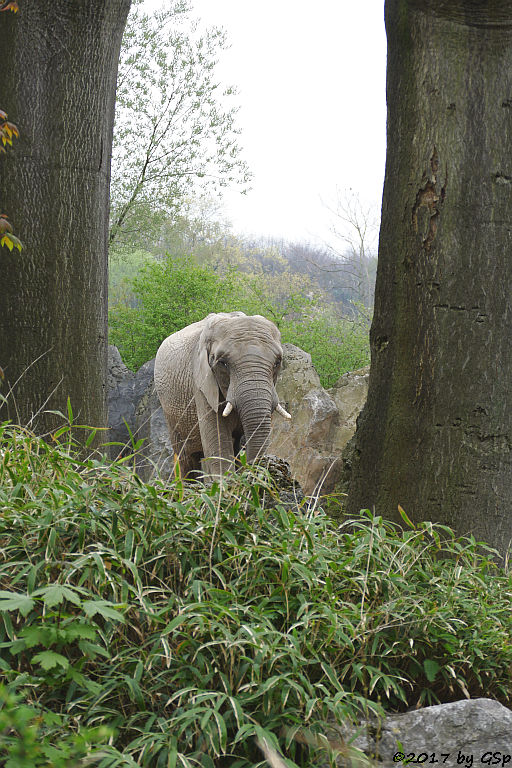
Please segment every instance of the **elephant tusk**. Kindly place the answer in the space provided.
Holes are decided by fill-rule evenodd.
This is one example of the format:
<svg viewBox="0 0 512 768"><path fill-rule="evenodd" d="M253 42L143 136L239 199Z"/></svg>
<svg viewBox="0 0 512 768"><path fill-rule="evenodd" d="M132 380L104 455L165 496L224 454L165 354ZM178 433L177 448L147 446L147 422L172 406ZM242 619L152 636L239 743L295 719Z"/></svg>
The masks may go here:
<svg viewBox="0 0 512 768"><path fill-rule="evenodd" d="M229 416L233 409L233 405L231 402L227 402L222 415L225 417Z"/></svg>
<svg viewBox="0 0 512 768"><path fill-rule="evenodd" d="M283 417L287 419L291 419L292 418L290 414L279 404L278 404L276 408L277 413L278 413Z"/></svg>

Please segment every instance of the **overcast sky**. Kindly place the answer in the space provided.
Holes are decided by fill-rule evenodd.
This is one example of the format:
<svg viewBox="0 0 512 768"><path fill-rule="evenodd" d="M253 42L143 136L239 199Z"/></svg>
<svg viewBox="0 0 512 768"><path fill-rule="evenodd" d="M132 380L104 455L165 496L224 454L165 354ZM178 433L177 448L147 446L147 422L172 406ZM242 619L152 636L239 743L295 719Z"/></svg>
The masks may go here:
<svg viewBox="0 0 512 768"><path fill-rule="evenodd" d="M329 238L330 216L322 201L333 203L337 189L353 188L365 202L380 209L385 159L385 86L386 46L383 16L384 0L315 0L192 0L195 15L208 24L222 26L226 31L232 48L222 53L218 74L226 85L235 85L239 92L241 139L245 158L253 173L252 190L246 197L235 191L225 196L225 214L236 230L248 234L312 241Z"/></svg>

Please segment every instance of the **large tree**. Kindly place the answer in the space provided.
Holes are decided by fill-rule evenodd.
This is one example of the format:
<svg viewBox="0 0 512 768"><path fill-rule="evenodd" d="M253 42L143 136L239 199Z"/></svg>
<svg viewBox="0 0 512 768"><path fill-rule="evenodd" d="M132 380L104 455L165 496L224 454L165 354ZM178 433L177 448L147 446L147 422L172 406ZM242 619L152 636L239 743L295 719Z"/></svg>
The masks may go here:
<svg viewBox="0 0 512 768"><path fill-rule="evenodd" d="M121 39L131 0L24 0L18 13L0 16L0 49L2 53L2 107L19 128L20 136L15 147L1 158L0 210L8 213L24 244L23 252L1 250L0 332L0 364L6 372L2 392L8 398L0 413L43 431L53 428L54 418L48 410L65 410L68 396L79 422L101 427L106 421L107 277L107 254L110 166L117 68Z"/></svg>
<svg viewBox="0 0 512 768"><path fill-rule="evenodd" d="M451 525L460 533L471 532L504 551L512 536L512 305L512 4L507 0L450 0L387 0L385 13L388 42L387 107L387 154L374 317L371 333L372 360L368 400L358 426L348 512L370 506L387 517L397 517L399 503L413 520L430 519Z"/></svg>
<svg viewBox="0 0 512 768"><path fill-rule="evenodd" d="M147 13L136 0L129 16L121 49L114 138L112 200L110 244L138 245L145 247L156 238L165 222L185 212L189 197L207 192L211 194L236 183L246 186L250 176L246 163L242 159L235 119L238 109L229 103L236 92L232 88L222 88L215 75L219 54L228 46L223 29L213 27L199 33L197 23L190 18L191 9L187 0L168 0L165 10Z"/></svg>

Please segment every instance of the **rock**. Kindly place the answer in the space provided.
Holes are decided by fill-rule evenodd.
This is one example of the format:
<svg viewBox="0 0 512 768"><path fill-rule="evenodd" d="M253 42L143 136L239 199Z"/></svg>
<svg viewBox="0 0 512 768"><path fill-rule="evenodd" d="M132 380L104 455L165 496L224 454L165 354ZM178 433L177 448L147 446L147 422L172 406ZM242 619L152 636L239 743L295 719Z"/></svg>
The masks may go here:
<svg viewBox="0 0 512 768"><path fill-rule="evenodd" d="M108 352L107 384L109 393L114 391L116 386L120 383L134 378L135 374L126 367L122 360L119 350L114 345L108 345Z"/></svg>
<svg viewBox="0 0 512 768"><path fill-rule="evenodd" d="M142 479L147 482L156 474L160 474L164 478L169 477L173 471L174 461L174 454L165 419L152 379L144 392L138 404L135 414L135 433L138 440L142 438L144 442L137 455L136 466L137 472Z"/></svg>
<svg viewBox="0 0 512 768"><path fill-rule="evenodd" d="M455 766L490 765L503 767L507 762L512 761L512 712L498 702L484 698L480 698L432 706L400 714L387 716L382 721L363 722L355 726L335 727L326 735L331 743L343 743L361 750L369 757L378 760L380 768L391 768L404 763L393 757L399 752L412 760L412 765L437 763L448 768ZM337 759L337 766L355 765L347 753Z"/></svg>
<svg viewBox="0 0 512 768"><path fill-rule="evenodd" d="M357 419L367 398L369 375L369 366L366 367L344 374L328 392L338 408L339 418L339 424L336 433L336 446L341 452L355 434Z"/></svg>
<svg viewBox="0 0 512 768"><path fill-rule="evenodd" d="M343 468L342 452L355 431L357 417L366 399L368 383L368 367L342 376L333 388L326 391L321 386L319 378L312 364L310 355L290 344L285 344L283 364L276 386L279 398L293 418L288 422L274 414L269 452L288 460L293 475L307 495L317 495L331 492L341 477Z"/></svg>
<svg viewBox="0 0 512 768"><path fill-rule="evenodd" d="M131 443L129 430L134 434L136 428L135 423L135 410L146 388L153 378L154 360L144 364L136 373L129 370L123 363L118 349L114 346L110 345L108 349L108 404L109 426L109 440L121 443L125 446L124 450L121 446L112 446L111 453L112 457L131 450Z"/></svg>

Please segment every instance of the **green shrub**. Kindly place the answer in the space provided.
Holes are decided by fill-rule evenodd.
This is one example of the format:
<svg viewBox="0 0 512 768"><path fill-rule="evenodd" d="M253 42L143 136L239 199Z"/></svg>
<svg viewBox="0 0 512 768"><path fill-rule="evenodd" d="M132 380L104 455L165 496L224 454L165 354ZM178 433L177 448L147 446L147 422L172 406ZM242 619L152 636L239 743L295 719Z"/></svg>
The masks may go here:
<svg viewBox="0 0 512 768"><path fill-rule="evenodd" d="M512 621L510 578L472 538L457 539L448 528L427 523L404 530L366 512L350 524L338 527L317 508L284 509L263 467L243 468L229 486L143 484L123 463L107 464L93 458L82 462L62 445L49 446L23 429L4 425L0 433L0 664L8 696L15 695L30 724L34 708L40 716L36 742L47 750L65 750L70 765L85 753L99 766L253 766L261 757L254 739L266 739L299 765L318 765L314 742L303 734L323 732L326 719L342 720L364 712L397 709L484 694L511 705ZM25 765L9 761L17 740L0 742L0 765ZM98 747L87 741L90 727L111 734L109 743ZM13 720L12 705L0 720L18 737L24 726ZM69 742L70 734L82 739L81 744Z"/></svg>
<svg viewBox="0 0 512 768"><path fill-rule="evenodd" d="M346 319L319 315L297 321L285 322L281 328L282 341L292 343L311 354L312 360L323 387L332 387L335 383L344 373L358 369L369 364L370 358L368 331L366 323L353 321Z"/></svg>
<svg viewBox="0 0 512 768"><path fill-rule="evenodd" d="M194 322L202 319L211 312L228 311L238 308L231 303L234 294L231 274L220 276L207 267L199 266L186 257L175 258L167 254L164 260L146 263L132 280L133 292L139 303L134 308L121 302L110 307L109 314L109 341L118 347L124 361L129 368L136 369L155 356L158 347L167 336Z"/></svg>
<svg viewBox="0 0 512 768"><path fill-rule="evenodd" d="M137 300L133 293L132 283L142 268L149 263L155 262L154 256L150 253L141 249L136 250L120 247L115 248L111 248L109 252L108 294L109 306L112 307L118 304L123 303L132 306L137 304Z"/></svg>
<svg viewBox="0 0 512 768"><path fill-rule="evenodd" d="M126 265L116 262L111 276L118 300L111 305L109 312L109 342L117 346L127 367L136 369L153 357L162 341L169 335L213 312L240 310L250 314L262 314L279 324L284 342L292 343L310 353L323 386L330 387L344 373L361 367L369 362L369 345L366 325L324 314L314 314L314 302L302 295L292 280L289 284L290 293L287 297L283 292L282 279L275 284L268 275L248 277L229 267L221 273L213 271L211 267L197 265L191 258L166 256L163 261L151 261L149 255L137 252L130 255ZM133 300L129 302L121 300L123 290L125 298L130 294ZM133 273L126 272L129 266Z"/></svg>
<svg viewBox="0 0 512 768"><path fill-rule="evenodd" d="M38 706L35 702L36 697L17 695L7 690L4 685L0 685L0 733L2 734L0 746L0 764L9 768L68 768L79 765L83 759L93 760L96 764L107 755L99 745L105 744L112 734L107 728L82 728L76 733L65 730L68 721L66 717ZM10 688L23 687L26 681L21 674Z"/></svg>

